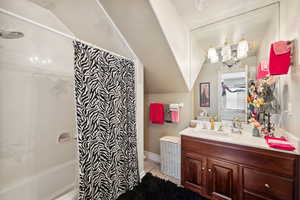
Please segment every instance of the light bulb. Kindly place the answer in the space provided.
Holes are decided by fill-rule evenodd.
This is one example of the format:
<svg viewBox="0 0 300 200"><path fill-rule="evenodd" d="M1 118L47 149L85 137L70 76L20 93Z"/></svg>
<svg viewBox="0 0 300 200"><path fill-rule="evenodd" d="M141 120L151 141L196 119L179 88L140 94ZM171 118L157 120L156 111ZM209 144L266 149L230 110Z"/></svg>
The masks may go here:
<svg viewBox="0 0 300 200"><path fill-rule="evenodd" d="M239 59L244 58L248 56L249 45L247 40L242 40L238 43L237 52L237 58Z"/></svg>
<svg viewBox="0 0 300 200"><path fill-rule="evenodd" d="M222 56L222 61L224 62L228 61L232 58L231 47L231 46L227 44L226 43L224 47L223 47L221 52Z"/></svg>
<svg viewBox="0 0 300 200"><path fill-rule="evenodd" d="M219 58L217 52L215 48L210 48L208 51L208 58L209 58L211 63L215 63L219 61Z"/></svg>

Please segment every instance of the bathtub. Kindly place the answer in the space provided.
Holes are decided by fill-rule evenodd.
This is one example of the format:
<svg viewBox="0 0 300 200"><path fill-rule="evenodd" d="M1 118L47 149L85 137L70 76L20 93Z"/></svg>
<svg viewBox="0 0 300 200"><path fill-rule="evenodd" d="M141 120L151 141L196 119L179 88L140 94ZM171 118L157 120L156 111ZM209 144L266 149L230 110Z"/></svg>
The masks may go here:
<svg viewBox="0 0 300 200"><path fill-rule="evenodd" d="M70 191L65 194L63 194L63 195L56 198L53 200L77 200L78 198L77 192L75 190L71 190L73 191Z"/></svg>
<svg viewBox="0 0 300 200"><path fill-rule="evenodd" d="M6 186L0 190L0 199L3 200L20 200L18 199L27 200L53 200L57 199L62 200L74 200L76 195L74 191L75 179L75 162L76 161L72 160L51 168L44 171L43 172L31 177L29 177L11 185ZM64 196L66 198L60 198ZM61 196L61 194L66 194L64 195Z"/></svg>

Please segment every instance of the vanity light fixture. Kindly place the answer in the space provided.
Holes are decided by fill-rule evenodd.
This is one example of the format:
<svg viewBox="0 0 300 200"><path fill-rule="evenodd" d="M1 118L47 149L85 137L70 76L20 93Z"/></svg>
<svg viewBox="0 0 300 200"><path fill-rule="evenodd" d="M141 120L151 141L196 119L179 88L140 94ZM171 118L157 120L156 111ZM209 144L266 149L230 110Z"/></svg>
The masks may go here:
<svg viewBox="0 0 300 200"><path fill-rule="evenodd" d="M237 50L237 58L240 59L244 58L248 56L249 45L247 40L243 39L238 43Z"/></svg>
<svg viewBox="0 0 300 200"><path fill-rule="evenodd" d="M224 46L221 51L222 58L222 62L224 62L228 61L232 59L232 51L231 46L227 43L229 42L225 42L224 45Z"/></svg>
<svg viewBox="0 0 300 200"><path fill-rule="evenodd" d="M234 44L230 45L227 41L225 42L223 47L217 48L211 46L209 47L207 56L210 61L210 63L214 63L221 62L226 66L230 68L234 66L239 64L242 59L247 57L248 55L249 47L249 43L247 40L243 39L237 44Z"/></svg>
<svg viewBox="0 0 300 200"><path fill-rule="evenodd" d="M219 60L218 54L216 48L210 47L208 51L208 58L209 58L211 63L217 63Z"/></svg>

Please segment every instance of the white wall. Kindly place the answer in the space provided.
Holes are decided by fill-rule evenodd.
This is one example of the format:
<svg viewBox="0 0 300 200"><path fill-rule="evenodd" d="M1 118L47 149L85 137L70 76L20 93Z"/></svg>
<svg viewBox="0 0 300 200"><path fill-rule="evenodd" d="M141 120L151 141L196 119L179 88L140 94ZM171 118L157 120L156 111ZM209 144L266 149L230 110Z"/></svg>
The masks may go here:
<svg viewBox="0 0 300 200"><path fill-rule="evenodd" d="M151 0L149 1L158 20L162 30L168 42L170 47L179 67L186 84L188 88L191 88L190 83L190 79L189 74L190 76L189 63L189 43L188 30L184 23L183 23L182 19L178 14L176 9L170 0L163 0L165 1L157 0Z"/></svg>
<svg viewBox="0 0 300 200"><path fill-rule="evenodd" d="M278 13L274 13L274 17L272 21L270 22L269 27L266 27L265 34L261 41L261 43L259 47L257 56L258 62L260 62L264 60L267 61L269 61L270 50L271 44L275 42L279 39L280 31L278 25L278 20L280 20L278 15L280 14Z"/></svg>
<svg viewBox="0 0 300 200"><path fill-rule="evenodd" d="M283 110L290 112L284 114L283 127L295 135L300 137L300 122L299 124L300 116L300 104L299 106L300 98L299 86L300 84L300 67L298 59L300 58L299 44L300 38L300 17L299 13L300 7L300 0L281 0L281 23L280 40L296 40L295 65L291 68L289 74L281 77L282 93L282 102ZM290 109L288 108L288 104L290 104Z"/></svg>
<svg viewBox="0 0 300 200"><path fill-rule="evenodd" d="M207 54L201 47L200 43L197 40L197 36L191 32L190 33L190 46L189 50L190 54L190 86L193 87L202 68L205 62Z"/></svg>
<svg viewBox="0 0 300 200"><path fill-rule="evenodd" d="M160 155L160 138L164 136L179 136L179 132L186 128L189 124L190 120L192 119L193 105L193 92L187 93L167 93L145 94L145 128L144 126L145 132L144 136L145 140L145 151L152 152ZM155 102L166 104L177 103L182 103L185 105L180 110L180 123L165 123L164 125L156 124L152 124L149 120L149 104Z"/></svg>

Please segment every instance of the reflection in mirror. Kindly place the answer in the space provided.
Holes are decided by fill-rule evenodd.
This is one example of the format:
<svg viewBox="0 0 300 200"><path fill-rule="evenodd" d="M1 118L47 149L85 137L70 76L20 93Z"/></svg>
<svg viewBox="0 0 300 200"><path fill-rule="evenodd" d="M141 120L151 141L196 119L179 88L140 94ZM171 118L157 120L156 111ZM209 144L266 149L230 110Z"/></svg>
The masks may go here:
<svg viewBox="0 0 300 200"><path fill-rule="evenodd" d="M242 120L246 119L246 112L247 104L245 100L247 95L247 80L246 73L247 72L244 71L240 72L230 72L224 73L220 75L220 81L218 82L221 82L219 86L220 90L221 90L219 100L220 98L219 105L220 105L219 116L222 120L232 120L235 118L244 119Z"/></svg>
<svg viewBox="0 0 300 200"><path fill-rule="evenodd" d="M191 68L198 65L196 57L200 52L207 51L207 57L206 61L203 65L196 81L195 86L195 115L200 119L203 113L208 113L209 116L218 116L219 120L233 120L237 118L242 121L248 121L250 114L248 100L248 89L249 82L257 82L257 69L263 69L265 65L263 65L269 61L270 49L271 44L279 39L279 3L277 2L257 9L221 20L204 26L193 29L191 33ZM205 82L210 83L210 107L201 106L200 101L199 84ZM274 93L279 86L274 86Z"/></svg>

